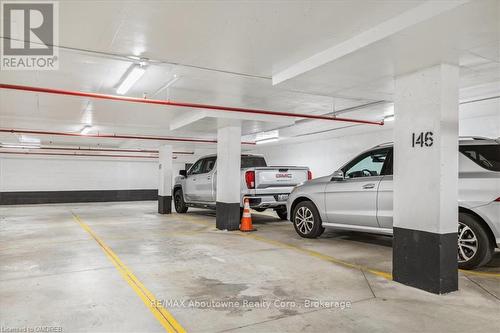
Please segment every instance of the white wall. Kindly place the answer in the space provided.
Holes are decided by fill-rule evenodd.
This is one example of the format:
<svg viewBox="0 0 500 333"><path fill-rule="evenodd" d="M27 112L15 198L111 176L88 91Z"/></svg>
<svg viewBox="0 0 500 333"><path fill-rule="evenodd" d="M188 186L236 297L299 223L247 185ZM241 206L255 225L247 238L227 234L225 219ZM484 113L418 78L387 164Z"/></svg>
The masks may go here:
<svg viewBox="0 0 500 333"><path fill-rule="evenodd" d="M339 168L344 164L361 152L370 148L377 144L392 141L392 129L387 129L381 131L337 137L305 142L264 147L259 147L253 151L259 154L263 154L269 165L308 166L312 172L314 178L329 175Z"/></svg>
<svg viewBox="0 0 500 333"><path fill-rule="evenodd" d="M78 157L67 158L49 157L7 157L0 157L0 191L49 191L72 190L97 190L106 189L110 190L127 189L152 189L157 188L158 180L158 161L119 159L114 158L93 159Z"/></svg>
<svg viewBox="0 0 500 333"><path fill-rule="evenodd" d="M496 138L500 137L500 98L466 104L460 105L460 113L459 132L461 136L481 136L493 138Z"/></svg>
<svg viewBox="0 0 500 333"><path fill-rule="evenodd" d="M159 180L158 167L158 161L154 159L98 158L78 157L65 157L13 156L0 155L0 191L51 191L74 190L112 190L135 189L157 189ZM177 176L180 169L184 169L184 162L174 163L173 176Z"/></svg>

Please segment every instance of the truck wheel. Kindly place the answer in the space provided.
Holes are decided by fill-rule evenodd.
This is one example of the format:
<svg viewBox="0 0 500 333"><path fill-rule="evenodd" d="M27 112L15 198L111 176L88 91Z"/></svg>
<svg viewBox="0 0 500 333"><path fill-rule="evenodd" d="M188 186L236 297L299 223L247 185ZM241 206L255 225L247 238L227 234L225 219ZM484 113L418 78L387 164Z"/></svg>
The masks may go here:
<svg viewBox="0 0 500 333"><path fill-rule="evenodd" d="M316 207L311 201L301 201L295 208L292 216L292 220L294 227L296 231L301 237L308 238L316 238L320 236L324 231L321 219Z"/></svg>
<svg viewBox="0 0 500 333"><path fill-rule="evenodd" d="M275 211L278 216L281 220L287 220L287 210L285 209L276 209Z"/></svg>
<svg viewBox="0 0 500 333"><path fill-rule="evenodd" d="M185 203L183 198L183 194L182 189L176 189L174 193L174 203L175 209L177 213L186 213L188 210L188 208Z"/></svg>
<svg viewBox="0 0 500 333"><path fill-rule="evenodd" d="M459 212L458 243L458 266L462 269L471 269L482 266L491 260L494 250L493 244L490 240L486 231L479 221L473 216L467 213Z"/></svg>

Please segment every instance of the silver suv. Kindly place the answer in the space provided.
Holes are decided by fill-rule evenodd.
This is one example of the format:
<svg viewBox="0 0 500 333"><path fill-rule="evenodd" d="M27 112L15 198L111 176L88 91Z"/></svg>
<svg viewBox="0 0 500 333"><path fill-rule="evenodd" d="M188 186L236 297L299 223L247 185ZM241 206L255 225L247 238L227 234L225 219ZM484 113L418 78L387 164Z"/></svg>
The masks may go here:
<svg viewBox="0 0 500 333"><path fill-rule="evenodd" d="M287 202L287 210L296 231L301 237L312 238L320 237L325 227L392 235L393 214L392 171L393 144L383 144L375 147L359 155L331 175L311 180L295 187ZM500 247L500 142L496 140L475 138L459 141L459 187L458 255L459 268L470 269L486 264L491 258L495 247Z"/></svg>

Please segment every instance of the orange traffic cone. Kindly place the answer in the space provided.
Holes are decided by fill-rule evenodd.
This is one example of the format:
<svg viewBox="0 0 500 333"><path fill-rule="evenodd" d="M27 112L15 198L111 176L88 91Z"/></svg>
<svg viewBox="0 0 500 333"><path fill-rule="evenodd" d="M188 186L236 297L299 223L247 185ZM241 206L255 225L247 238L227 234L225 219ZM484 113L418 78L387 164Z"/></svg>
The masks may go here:
<svg viewBox="0 0 500 333"><path fill-rule="evenodd" d="M251 216L249 203L249 199L245 197L244 202L244 207L240 225L240 231L245 232L255 231L256 229L253 228Z"/></svg>

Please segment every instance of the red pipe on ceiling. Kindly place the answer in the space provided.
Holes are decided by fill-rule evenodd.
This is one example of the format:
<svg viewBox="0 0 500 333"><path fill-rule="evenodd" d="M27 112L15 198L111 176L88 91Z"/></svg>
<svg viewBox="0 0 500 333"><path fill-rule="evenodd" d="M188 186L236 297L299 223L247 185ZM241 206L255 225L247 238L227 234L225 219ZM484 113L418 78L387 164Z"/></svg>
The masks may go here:
<svg viewBox="0 0 500 333"><path fill-rule="evenodd" d="M144 140L167 141L183 142L206 143L217 143L217 140L202 139L190 138L168 137L139 136L126 135L108 134L86 134L66 132L46 131L35 130L13 129L0 129L0 132L7 133L19 133L24 134L47 135L68 136L79 137L102 138L131 139ZM242 142L242 144L249 145L255 145L255 142Z"/></svg>
<svg viewBox="0 0 500 333"><path fill-rule="evenodd" d="M257 109L251 109L213 105L171 101L148 99L132 97L95 93L47 88L35 87L0 83L0 88L5 89L25 91L63 95L101 99L139 103L182 107L197 108L221 111L245 113L276 116L287 117L313 119L348 122L357 123L377 125L384 125L384 121L373 121L334 117L320 115L304 114L285 112L281 112Z"/></svg>
<svg viewBox="0 0 500 333"><path fill-rule="evenodd" d="M149 153L159 153L159 150L153 150L131 149L120 149L100 148L96 148L64 147L52 147L48 146L42 147L34 146L36 147L30 147L26 146L22 147L2 147L0 144L0 148L9 149L28 149L53 150L76 151L89 151L120 152L126 152ZM195 152L174 151L171 153L178 155L193 155Z"/></svg>
<svg viewBox="0 0 500 333"><path fill-rule="evenodd" d="M158 156L152 156L144 155L146 156L134 155L128 155L106 154L85 154L67 153L69 154L61 153L47 153L23 152L1 151L0 149L0 154L9 154L30 155L50 155L67 156L71 156L104 157L110 157L131 158L153 158L157 160ZM176 159L175 155L172 159Z"/></svg>

